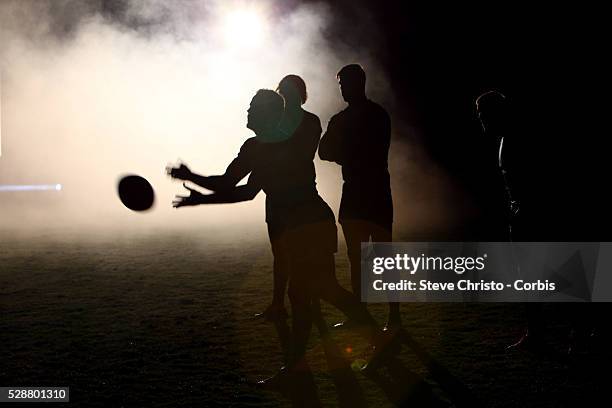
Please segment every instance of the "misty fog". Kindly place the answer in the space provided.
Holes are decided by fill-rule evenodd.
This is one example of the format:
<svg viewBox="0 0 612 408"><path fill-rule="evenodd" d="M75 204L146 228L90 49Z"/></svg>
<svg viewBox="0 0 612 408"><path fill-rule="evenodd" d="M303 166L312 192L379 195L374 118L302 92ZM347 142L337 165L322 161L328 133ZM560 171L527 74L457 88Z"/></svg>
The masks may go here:
<svg viewBox="0 0 612 408"><path fill-rule="evenodd" d="M423 154L415 129L405 122L383 70L368 50L381 44L371 43L358 50L327 39L324 33L329 24L343 24L325 5L296 6L293 10L279 7L273 2L205 1L124 1L120 18L106 10L102 1L5 1L0 2L0 59L2 126L2 154L0 158L0 184L62 184L62 191L36 192L0 192L0 228L21 230L63 227L93 233L104 230L122 229L204 227L208 225L264 226L263 192L252 202L231 205L173 209L170 204L175 194L185 192L180 182L173 181L164 173L165 166L180 160L189 165L192 171L205 175L222 173L251 132L246 127L246 110L253 95L260 88L274 89L283 76L290 73L301 75L307 83L309 98L304 108L319 116L324 130L330 117L345 107L335 76L341 66L358 61L368 73L368 95L391 112L393 127L390 166L397 225L409 231L435 227L452 221L455 191L451 190L446 176ZM115 193L119 176L132 173L149 179L156 192L155 206L141 215L124 208ZM337 211L341 186L340 167L316 160L317 182L322 197ZM375 30L365 23L360 29Z"/></svg>

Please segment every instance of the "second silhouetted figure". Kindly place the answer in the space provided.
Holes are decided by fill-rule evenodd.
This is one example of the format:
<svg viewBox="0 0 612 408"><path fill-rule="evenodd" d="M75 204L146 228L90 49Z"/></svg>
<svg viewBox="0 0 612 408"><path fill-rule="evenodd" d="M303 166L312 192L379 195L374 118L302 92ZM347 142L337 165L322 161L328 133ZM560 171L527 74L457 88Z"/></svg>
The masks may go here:
<svg viewBox="0 0 612 408"><path fill-rule="evenodd" d="M339 213L339 219L346 241L351 270L351 281L353 292L361 298L361 283L360 279L361 261L361 242L390 242L392 237L393 207L388 166L388 157L391 135L390 117L384 108L367 98L365 93L366 75L361 65L351 64L342 68L337 75L343 99L348 103L348 107L332 117L319 145L319 155L322 160L333 161L342 166L343 183L342 196ZM391 303L387 327L400 327L399 304Z"/></svg>

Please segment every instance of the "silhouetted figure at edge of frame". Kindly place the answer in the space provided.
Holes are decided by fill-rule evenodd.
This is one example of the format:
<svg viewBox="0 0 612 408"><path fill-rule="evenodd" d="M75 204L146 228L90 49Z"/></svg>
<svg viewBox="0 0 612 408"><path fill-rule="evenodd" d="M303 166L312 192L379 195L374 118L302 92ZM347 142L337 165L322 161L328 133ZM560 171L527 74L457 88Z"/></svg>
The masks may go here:
<svg viewBox="0 0 612 408"><path fill-rule="evenodd" d="M500 181L505 189L506 209L505 214L499 214L508 222L508 235L511 241L522 241L524 237L524 228L520 224L521 218L519 208L520 191L519 187L520 181L518 179L521 172L518 161L520 160L516 146L516 142L511 134L511 119L508 98L499 91L491 90L480 95L476 100L476 111L485 134L496 139L498 145L497 160L501 177ZM543 336L542 304L537 303L526 303L527 330L517 342L509 346L508 349L526 349L534 351L544 351Z"/></svg>
<svg viewBox="0 0 612 408"><path fill-rule="evenodd" d="M350 264L352 291L361 300L361 255L361 242L392 242L393 208L388 161L391 133L390 115L379 105L368 99L365 92L366 74L360 65L352 64L342 68L337 75L343 99L348 103L348 107L332 117L319 145L319 155L322 160L333 161L342 166L343 184L342 195L339 213L339 220L345 237ZM401 325L399 303L390 302L387 329L398 329ZM351 322L347 321L334 326L339 327L352 326Z"/></svg>
<svg viewBox="0 0 612 408"><path fill-rule="evenodd" d="M383 335L365 308L352 294L341 287L336 280L334 255L337 249L337 231L333 212L318 194L315 184L315 173L302 171L307 163L311 163L311 153L296 148L279 129L284 103L282 96L272 90L259 90L252 100L248 112L247 127L255 132L255 136L246 140L239 153L228 169L229 175L207 177L193 174L183 165L168 170L172 177L190 180L207 189L216 190L211 194L205 195L185 186L190 192L190 196L177 196L173 203L175 207L239 202L251 200L262 190L267 194L270 208L274 208L274 219L279 221L280 232L287 247L289 262L289 294L292 310L292 351L288 359L288 366L267 382L274 386L289 374L308 371L305 355L306 347L312 325L311 301L313 297L318 297L334 305L352 319L363 324L364 332L371 342L374 353L368 365L375 365L385 354L382 344L390 338ZM247 184L240 186L231 185L237 176L233 173L240 174L250 173Z"/></svg>
<svg viewBox="0 0 612 408"><path fill-rule="evenodd" d="M280 127L281 132L289 138L293 148L299 151L299 155L305 158L302 170L306 176L314 178L315 171L313 161L318 145L322 130L319 118L314 114L303 109L302 105L307 101L307 89L304 80L299 76L291 74L286 76L279 82L277 90L283 97L285 101L285 108ZM289 258L287 248L282 239L282 220L278 220L274 212L270 198L266 195L266 219L273 257L273 295L272 302L265 311L256 315L269 321L275 321L288 316L284 304L285 293L289 276Z"/></svg>

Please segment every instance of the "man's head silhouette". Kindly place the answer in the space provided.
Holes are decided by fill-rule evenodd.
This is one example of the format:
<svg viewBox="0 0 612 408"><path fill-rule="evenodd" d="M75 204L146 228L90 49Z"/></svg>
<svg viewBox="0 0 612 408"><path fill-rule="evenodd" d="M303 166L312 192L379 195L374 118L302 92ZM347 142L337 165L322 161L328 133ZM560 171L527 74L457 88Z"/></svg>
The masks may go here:
<svg viewBox="0 0 612 408"><path fill-rule="evenodd" d="M337 76L343 98L348 104L365 99L365 90L366 76L365 72L361 66L357 64L350 64L343 67L337 74Z"/></svg>
<svg viewBox="0 0 612 408"><path fill-rule="evenodd" d="M303 79L297 75L291 74L284 77L279 83L277 90L284 98L287 106L299 106L305 103L307 99L307 94L306 85Z"/></svg>
<svg viewBox="0 0 612 408"><path fill-rule="evenodd" d="M476 106L477 114L482 126L483 130L487 133L493 134L501 137L507 124L508 108L508 102L506 96L497 90L491 90L480 95L476 100Z"/></svg>
<svg viewBox="0 0 612 408"><path fill-rule="evenodd" d="M271 141L278 132L278 126L282 117L284 109L284 101L282 96L276 92L268 89L260 89L252 99L247 114L247 127L255 132L256 136L263 141Z"/></svg>

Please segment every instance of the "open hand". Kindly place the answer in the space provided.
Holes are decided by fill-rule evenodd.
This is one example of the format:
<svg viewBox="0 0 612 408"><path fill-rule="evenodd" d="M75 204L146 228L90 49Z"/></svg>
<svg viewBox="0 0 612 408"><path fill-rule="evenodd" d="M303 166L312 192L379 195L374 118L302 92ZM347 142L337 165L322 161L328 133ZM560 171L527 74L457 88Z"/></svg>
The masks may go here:
<svg viewBox="0 0 612 408"><path fill-rule="evenodd" d="M197 205L202 203L202 199L205 195L202 194L194 189L190 188L184 182L183 185L190 192L190 196L184 196L176 195L174 200L172 204L174 208L178 208L184 206L192 206Z"/></svg>
<svg viewBox="0 0 612 408"><path fill-rule="evenodd" d="M185 164L181 164L177 167L174 167L170 166L166 167L166 170L167 174L174 178L182 180L189 180L193 173L191 171Z"/></svg>

